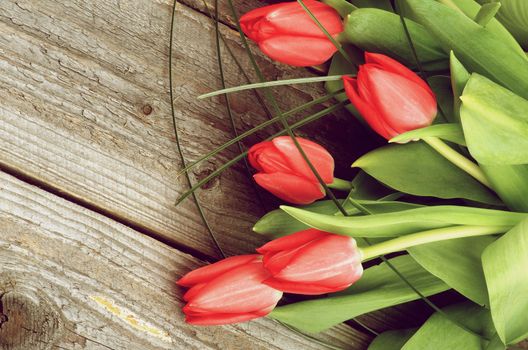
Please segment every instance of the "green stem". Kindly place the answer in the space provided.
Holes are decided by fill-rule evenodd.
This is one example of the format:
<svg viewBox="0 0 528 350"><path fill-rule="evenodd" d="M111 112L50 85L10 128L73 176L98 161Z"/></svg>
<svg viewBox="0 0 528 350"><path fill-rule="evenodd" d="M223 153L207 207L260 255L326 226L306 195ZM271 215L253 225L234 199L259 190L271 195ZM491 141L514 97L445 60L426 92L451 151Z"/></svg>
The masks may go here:
<svg viewBox="0 0 528 350"><path fill-rule="evenodd" d="M487 187L493 190L492 186L481 169L478 165L462 155L449 146L443 141L436 137L426 137L422 140L434 149L440 154L456 166L468 174Z"/></svg>
<svg viewBox="0 0 528 350"><path fill-rule="evenodd" d="M334 181L330 184L328 184L328 187L334 189L344 191L350 191L352 188L352 183L348 181L334 177Z"/></svg>
<svg viewBox="0 0 528 350"><path fill-rule="evenodd" d="M459 238L479 236L503 233L511 229L511 226L456 226L424 231L403 236L390 240L366 247L361 249L362 253L362 261L369 260L379 256L407 249L419 245L440 241Z"/></svg>

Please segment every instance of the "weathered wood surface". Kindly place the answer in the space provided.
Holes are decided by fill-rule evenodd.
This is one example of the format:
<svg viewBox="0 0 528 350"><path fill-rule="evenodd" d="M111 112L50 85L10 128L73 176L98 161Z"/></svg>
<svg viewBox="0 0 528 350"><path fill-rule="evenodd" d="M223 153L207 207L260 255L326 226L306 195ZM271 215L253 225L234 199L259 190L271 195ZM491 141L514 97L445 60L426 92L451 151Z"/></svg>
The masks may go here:
<svg viewBox="0 0 528 350"><path fill-rule="evenodd" d="M78 206L5 174L0 173L0 349L7 350L60 349L273 349L320 349L325 347L304 338L268 318L240 325L219 327L195 327L185 324L180 310L182 290L173 283L178 277L203 263L192 256L182 253L103 216ZM365 346L367 338L354 332L349 327L341 326L320 336L324 341L346 349L357 349Z"/></svg>
<svg viewBox="0 0 528 350"><path fill-rule="evenodd" d="M137 228L211 256L218 256L190 200L176 209L173 202L187 187L183 177L176 178L181 163L176 151L168 98L167 63L171 1L105 1L5 0L0 2L0 158L4 166L39 180L70 197L81 200ZM213 25L209 18L180 3L176 8L176 20L174 56L175 103L184 154L190 161L233 136L221 99L197 100L198 95L218 88ZM252 251L263 240L250 233L250 227L263 212L255 198L243 167L228 172L199 195L226 251L230 254ZM240 128L245 129L266 118L252 94L233 95L232 102ZM320 86L305 86L282 89L279 99L285 109L322 94ZM309 74L305 71L284 68L259 55L258 60L269 80ZM196 170L197 176L202 176L236 154L235 147L211 162L207 162ZM236 32L223 25L221 30L232 49L241 58L245 57ZM235 64L226 56L226 75L230 86L244 82ZM322 140L329 132L329 126L318 125L318 135ZM347 130L343 125L335 125L336 130Z"/></svg>

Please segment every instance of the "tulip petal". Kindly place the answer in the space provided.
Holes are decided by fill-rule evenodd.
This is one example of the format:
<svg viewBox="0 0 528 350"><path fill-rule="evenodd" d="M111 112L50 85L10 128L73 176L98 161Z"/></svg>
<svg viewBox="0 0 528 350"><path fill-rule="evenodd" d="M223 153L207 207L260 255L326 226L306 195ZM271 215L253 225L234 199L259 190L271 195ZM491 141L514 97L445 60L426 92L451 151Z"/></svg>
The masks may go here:
<svg viewBox="0 0 528 350"><path fill-rule="evenodd" d="M229 257L213 264L207 265L192 271L183 276L180 280L177 281L177 284L182 286L191 287L197 284L208 282L220 275L239 266L244 265L252 261L257 261L260 259L260 255L254 254L252 255L244 255Z"/></svg>
<svg viewBox="0 0 528 350"><path fill-rule="evenodd" d="M274 278L270 278L262 282L267 285L278 290L288 293L302 294L307 295L317 295L331 293L340 291L345 289L350 286L350 284L346 285L336 286L330 286L320 285L316 283L305 283L286 281Z"/></svg>
<svg viewBox="0 0 528 350"><path fill-rule="evenodd" d="M240 313L251 312L270 307L270 305L275 305L282 296L282 293L269 287L269 286L262 284L263 280L269 277L269 273L264 269L261 262L255 262L238 267L212 280L196 294L184 309L188 312Z"/></svg>
<svg viewBox="0 0 528 350"><path fill-rule="evenodd" d="M285 267L277 274L272 277L293 282L297 281L300 282L312 281L316 282L337 276L344 272L355 275L354 270L360 266L361 256L356 244L355 240L349 237L337 235L330 235L314 241L300 248L294 257L290 260L289 264Z"/></svg>
<svg viewBox="0 0 528 350"><path fill-rule="evenodd" d="M288 162L282 154L274 147L272 148L267 148L256 156L256 160L264 173L274 173L278 172L287 173L291 173L292 171L289 166Z"/></svg>
<svg viewBox="0 0 528 350"><path fill-rule="evenodd" d="M282 6L275 8L266 15L264 20L268 22L276 28L276 32L282 34L295 36L327 38L323 31L318 27L316 23L302 7L298 2L292 2L290 3L283 3ZM327 30L329 34L333 36L343 31L343 22L337 11L330 6L319 1L305 0L304 4L323 26Z"/></svg>
<svg viewBox="0 0 528 350"><path fill-rule="evenodd" d="M197 284L190 288L183 296L183 300L188 302L188 301L192 299L192 297L196 295L206 284L207 283L199 283L201 284Z"/></svg>
<svg viewBox="0 0 528 350"><path fill-rule="evenodd" d="M326 38L304 37L282 34L280 34L258 42L260 50L272 59L288 65L303 67L319 65L327 61L338 49Z"/></svg>
<svg viewBox="0 0 528 350"><path fill-rule="evenodd" d="M186 315L186 322L190 324L197 325L223 325L243 322L258 318L265 316L271 312L275 308L273 306L266 308L250 313L218 313L198 315Z"/></svg>
<svg viewBox="0 0 528 350"><path fill-rule="evenodd" d="M303 230L286 236L275 239L267 243L261 247L256 250L260 253L263 254L270 252L275 252L283 250L288 250L296 248L301 246L315 239L321 238L329 235L329 233L315 229L311 228L309 229Z"/></svg>
<svg viewBox="0 0 528 350"><path fill-rule="evenodd" d="M262 153L267 151L268 149L275 150L275 147L271 141L264 141L266 142L261 142L254 145L248 150L248 159L250 163L250 165L258 171L263 171L263 170L258 161L258 156Z"/></svg>
<svg viewBox="0 0 528 350"><path fill-rule="evenodd" d="M413 81L394 73L382 70L374 66L364 65L361 69L363 74L359 79L365 78L369 90L372 95L372 100L386 124L388 124L394 129L396 133L389 136L393 137L404 132L424 127L429 126L436 115L437 111L436 101L429 91Z"/></svg>
<svg viewBox="0 0 528 350"><path fill-rule="evenodd" d="M363 96L365 93L360 94L358 90L358 79L345 76L343 79L344 86L347 97L360 113L363 118L370 126L373 130L381 136L387 139L391 139L393 134L396 133L392 130L388 130L380 114L370 103L366 102Z"/></svg>
<svg viewBox="0 0 528 350"><path fill-rule="evenodd" d="M240 25L242 30L251 40L256 41L258 36L258 31L255 29L267 14L284 5L280 4L276 4L257 8L248 12L240 17Z"/></svg>
<svg viewBox="0 0 528 350"><path fill-rule="evenodd" d="M259 185L279 198L291 203L303 205L312 203L316 200L323 198L325 194L320 184L310 181L298 176L284 173L278 173L268 174L260 173L254 175L254 179Z"/></svg>
<svg viewBox="0 0 528 350"><path fill-rule="evenodd" d="M385 71L389 71L411 80L425 89L434 97L434 94L427 83L411 70L399 62L385 55L367 52L365 52L365 60L367 64L373 64L377 65L381 69Z"/></svg>
<svg viewBox="0 0 528 350"><path fill-rule="evenodd" d="M298 137L296 139L310 161L320 175L324 182L328 184L333 182L334 160L330 153L325 148L318 144L309 140ZM307 163L304 159L290 136L281 136L272 140L273 143L277 150L282 153L287 160L292 170L297 174L312 181L316 182L317 179Z"/></svg>

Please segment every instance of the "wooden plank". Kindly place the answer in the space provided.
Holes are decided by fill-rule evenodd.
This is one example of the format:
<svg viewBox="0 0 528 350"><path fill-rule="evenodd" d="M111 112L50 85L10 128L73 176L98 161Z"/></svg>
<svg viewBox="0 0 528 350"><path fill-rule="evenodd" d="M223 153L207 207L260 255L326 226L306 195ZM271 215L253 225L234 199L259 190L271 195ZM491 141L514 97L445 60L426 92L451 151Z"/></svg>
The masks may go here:
<svg viewBox="0 0 528 350"><path fill-rule="evenodd" d="M171 4L169 0L114 1L98 0L55 1L3 0L0 7L0 165L38 180L68 197L82 201L141 230L214 257L218 256L192 203L188 201L176 210L172 203L187 188L184 179L176 177L181 163L176 151L168 98L167 60ZM233 136L221 99L198 101L195 97L218 87L212 22L206 17L179 3L176 9L176 23L174 56L175 102L181 140L186 158L195 159ZM237 254L251 251L264 240L251 234L250 228L262 213L243 167L226 173L200 194L208 216L227 254ZM251 94L233 95L232 102L240 128L245 129L265 119L263 111ZM314 124L319 140L334 140L327 144L333 151L338 143L354 136L346 117L336 117L331 124ZM277 95L283 108L292 107L322 94L320 85L305 85L282 89ZM274 80L308 74L304 70L288 70L259 55L258 59L267 77ZM237 153L235 148L196 169L195 176L200 178ZM226 56L226 73L229 86L241 84L243 80L234 62ZM226 26L221 26L225 38L238 57L245 57L235 32ZM352 161L353 155L345 154L340 163L345 167Z"/></svg>
<svg viewBox="0 0 528 350"><path fill-rule="evenodd" d="M324 347L288 330L269 318L238 325L218 327L193 327L184 323L181 311L183 290L175 286L174 281L184 273L203 264L203 262L169 247L98 214L80 207L0 172L0 348L6 350L49 349L200 349L320 349ZM322 340L345 349L364 349L367 338L348 327L341 326L320 336Z"/></svg>

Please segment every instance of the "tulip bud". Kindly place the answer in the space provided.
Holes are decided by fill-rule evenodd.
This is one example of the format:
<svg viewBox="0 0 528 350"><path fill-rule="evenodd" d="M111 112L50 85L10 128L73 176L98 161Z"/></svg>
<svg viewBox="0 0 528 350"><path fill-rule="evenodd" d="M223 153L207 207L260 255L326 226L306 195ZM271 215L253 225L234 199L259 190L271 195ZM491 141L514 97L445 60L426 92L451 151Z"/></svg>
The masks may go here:
<svg viewBox="0 0 528 350"><path fill-rule="evenodd" d="M437 113L437 105L435 95L424 80L405 66L385 55L365 52L365 59L366 63L360 66L357 78L343 77L345 92L352 103L371 127L380 135L387 139L391 139L401 133L428 126L432 123Z"/></svg>
<svg viewBox="0 0 528 350"><path fill-rule="evenodd" d="M238 323L265 316L272 311L282 296L282 292L276 290L261 282L269 277L269 273L263 268L261 255L243 255L228 258L190 272L181 278L177 283L190 288L184 296L184 300L188 302L183 310L186 315L186 323L198 325L216 325Z"/></svg>
<svg viewBox="0 0 528 350"><path fill-rule="evenodd" d="M310 66L322 64L338 50L298 2L285 2L256 9L247 13L240 18L240 24L243 31L249 38L257 43L262 52L274 60L294 66ZM338 13L331 7L323 3L312 0L305 0L304 4L333 38L343 31L343 23Z"/></svg>
<svg viewBox="0 0 528 350"><path fill-rule="evenodd" d="M296 204L309 204L325 196L324 190L292 140L289 136L281 136L269 141L259 143L250 148L248 154L249 162L258 172L254 177L255 181L261 186L283 200ZM310 161L322 178L325 183L329 184L333 182L334 161L331 155L321 146L308 140L298 137L297 140Z"/></svg>
<svg viewBox="0 0 528 350"><path fill-rule="evenodd" d="M363 270L361 263L361 254L354 239L350 237L328 233L314 229L308 229L294 234L276 239L256 250L264 256L264 267L272 276L263 282L276 289L286 292L313 295L336 292L347 288L362 276Z"/></svg>

